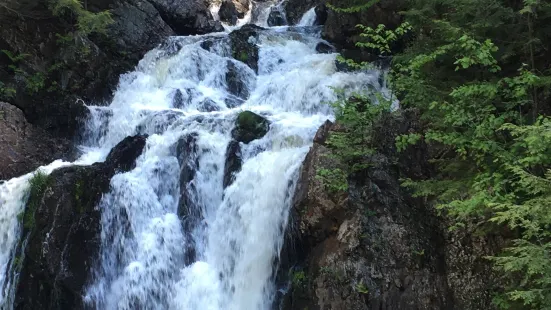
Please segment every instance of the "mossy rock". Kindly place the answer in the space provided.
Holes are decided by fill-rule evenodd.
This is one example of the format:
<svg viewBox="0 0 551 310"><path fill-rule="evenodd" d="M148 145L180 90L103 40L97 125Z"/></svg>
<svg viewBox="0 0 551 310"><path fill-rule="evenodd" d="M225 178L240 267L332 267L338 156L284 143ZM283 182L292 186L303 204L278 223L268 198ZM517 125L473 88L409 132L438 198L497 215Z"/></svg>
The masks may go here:
<svg viewBox="0 0 551 310"><path fill-rule="evenodd" d="M238 116L236 120L236 126L232 132L232 137L237 141L245 143L248 143L252 141L263 137L269 131L269 127L270 123L267 119L257 114L250 111L242 111Z"/></svg>

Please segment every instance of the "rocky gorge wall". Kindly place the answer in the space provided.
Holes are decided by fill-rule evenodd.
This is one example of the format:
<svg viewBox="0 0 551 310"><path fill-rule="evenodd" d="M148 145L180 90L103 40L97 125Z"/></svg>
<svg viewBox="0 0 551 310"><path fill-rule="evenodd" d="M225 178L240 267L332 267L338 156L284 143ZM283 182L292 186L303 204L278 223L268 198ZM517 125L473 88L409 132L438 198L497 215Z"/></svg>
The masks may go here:
<svg viewBox="0 0 551 310"><path fill-rule="evenodd" d="M439 215L432 205L421 199L412 198L410 193L400 186L400 178L421 179L432 171L427 159L428 150L426 146L411 147L403 153L397 153L393 143L396 135L414 130L417 125L415 113L404 111L398 115L389 116L380 124L376 134L377 152L368 159L370 167L349 177L348 192L336 194L328 190L316 176L319 169L331 169L337 167L325 142L331 131L338 130L338 125L327 122L317 133L314 144L304 162L295 197L288 234L282 255L283 268L280 275L287 280L289 292L282 298L281 309L467 309L494 309L492 302L493 293L499 289L499 280L485 256L496 255L506 242L498 235L481 236L468 229L449 231L447 219Z"/></svg>

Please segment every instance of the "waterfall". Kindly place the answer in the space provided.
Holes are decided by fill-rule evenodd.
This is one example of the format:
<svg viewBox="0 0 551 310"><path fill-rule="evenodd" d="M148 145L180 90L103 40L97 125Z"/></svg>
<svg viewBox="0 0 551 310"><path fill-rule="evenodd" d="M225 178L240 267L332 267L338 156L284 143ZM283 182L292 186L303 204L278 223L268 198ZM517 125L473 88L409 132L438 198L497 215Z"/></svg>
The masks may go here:
<svg viewBox="0 0 551 310"><path fill-rule="evenodd" d="M84 297L87 304L94 309L132 309L241 310L270 309L274 296L274 263L280 250L298 174L318 127L327 119L333 119L332 110L326 103L336 100L332 87L344 89L347 94L380 87L378 72L340 72L335 64L336 54L317 54L316 45L321 41L319 34L297 28L275 27L261 32L255 43L259 46L258 73L241 61L231 58L228 33L220 33L188 37L174 37L145 55L133 72L123 75L109 107L90 106L91 116L85 128L87 138L82 147L84 154L76 163L58 162L46 167L47 172L64 165L86 164L105 159L111 148L128 135L149 134L145 148L132 171L115 175L111 181L110 192L103 196L98 206L102 213L100 258ZM29 174L0 185L0 232L3 236L0 245L0 281L5 281L8 263L17 239L18 213L22 212ZM246 144L240 143L242 166L231 186L223 187L225 161L237 115L246 109L269 119L270 127L266 136ZM248 95L241 98L232 93L226 77L233 69ZM299 24L313 25L312 9Z"/></svg>

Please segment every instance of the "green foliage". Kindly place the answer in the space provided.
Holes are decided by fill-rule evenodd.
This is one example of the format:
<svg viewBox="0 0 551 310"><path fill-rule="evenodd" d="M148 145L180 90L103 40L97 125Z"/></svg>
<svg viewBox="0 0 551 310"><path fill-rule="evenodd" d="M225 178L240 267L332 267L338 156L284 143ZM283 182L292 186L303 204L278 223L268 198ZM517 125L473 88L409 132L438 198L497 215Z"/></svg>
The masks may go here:
<svg viewBox="0 0 551 310"><path fill-rule="evenodd" d="M402 13L406 20L398 29L388 30L383 24L376 27L358 26L362 33L357 46L385 56L390 54L393 43L410 31L413 38L404 52L393 56L389 82L402 107L419 111L422 128L417 132L409 132L396 138L396 148L402 152L410 145L422 142L428 144L433 155L430 161L436 170L432 177L424 180L403 179L403 185L411 189L415 197L427 197L444 214L454 220L449 230L475 226L484 231L507 226L516 236L509 247L497 257L489 257L506 280L505 294L495 296L494 303L501 308L548 309L551 303L551 193L551 110L546 103L551 102L551 2L538 0L511 1L499 0L415 0L407 2L408 8ZM331 133L328 143L340 165L339 169L318 171L319 176L331 191L345 191L348 174L366 167L366 159L376 146L370 133L384 111L370 110L374 98L351 98L336 102L337 121L344 128ZM379 1L349 2L340 7L328 6L338 13L355 13L370 7ZM358 69L369 67L369 63L359 63L339 57L338 60Z"/></svg>
<svg viewBox="0 0 551 310"><path fill-rule="evenodd" d="M16 64L23 60L27 57L31 55L27 54L15 54L8 50L1 50L1 52L7 56L13 64Z"/></svg>
<svg viewBox="0 0 551 310"><path fill-rule="evenodd" d="M368 40L365 42L357 42L355 46L362 48L369 48L378 51L380 55L390 54L391 50L390 45L396 41L407 33L412 30L412 26L409 23L405 22L393 30L388 30L385 25L380 24L374 29L371 27L360 25L356 26L363 31L360 36Z"/></svg>
<svg viewBox="0 0 551 310"><path fill-rule="evenodd" d="M357 284L356 284L355 288L358 293L363 294L368 294L369 292L369 291L366 285L361 282Z"/></svg>
<svg viewBox="0 0 551 310"><path fill-rule="evenodd" d="M348 185L347 178L348 176L346 172L339 168L333 169L321 169L317 170L317 178L321 180L324 185L331 193L335 193L346 192L348 189Z"/></svg>
<svg viewBox="0 0 551 310"><path fill-rule="evenodd" d="M404 180L403 185L413 190L415 196L430 198L446 215L456 220L450 229L457 229L473 223L481 224L483 230L506 226L517 235L510 247L496 257L488 257L507 280L504 295L495 296L495 304L505 309L519 306L528 309L546 309L551 303L551 207L551 120L540 102L549 101L551 82L548 48L551 7L546 1L526 0L520 8L501 0L478 1L470 0L448 1L417 0L409 4L412 8L405 13L407 21L412 25L415 39L406 51L392 61L391 85L400 99L402 106L418 110L425 125L422 131L400 136L396 139L397 150L403 151L410 145L422 141L429 144L436 155L430 160L438 172L428 180Z"/></svg>
<svg viewBox="0 0 551 310"><path fill-rule="evenodd" d="M29 93L33 94L37 93L45 87L45 77L42 73L38 72L26 78L26 88L29 92Z"/></svg>
<svg viewBox="0 0 551 310"><path fill-rule="evenodd" d="M104 11L96 13L93 13L85 9L79 0L50 0L50 8L53 14L58 16L68 14L73 14L76 18L78 31L83 35L87 35L93 33L105 33L107 28L113 21L112 17L109 11ZM57 39L64 43L68 42L68 38L60 36Z"/></svg>
<svg viewBox="0 0 551 310"><path fill-rule="evenodd" d="M305 272L303 271L296 271L292 272L291 282L293 287L296 288L301 289L299 288L304 288L307 282L307 278Z"/></svg>
<svg viewBox="0 0 551 310"><path fill-rule="evenodd" d="M35 214L36 210L40 204L44 193L50 183L50 177L43 172L39 170L33 176L29 181L28 197L26 209L23 218L23 225L25 229L32 229L35 224Z"/></svg>
<svg viewBox="0 0 551 310"><path fill-rule="evenodd" d="M11 99L16 96L16 91L13 87L7 86L2 82L0 80L0 99L3 98L4 98L7 100Z"/></svg>
<svg viewBox="0 0 551 310"><path fill-rule="evenodd" d="M326 4L328 8L338 13L356 13L367 9L376 4L380 2L382 0L371 0L367 1L351 1L348 3L346 3L344 7L339 7L332 5L328 3Z"/></svg>
<svg viewBox="0 0 551 310"><path fill-rule="evenodd" d="M386 114L390 112L391 102L379 95L367 96L369 95L355 94L347 98L342 91L336 90L339 99L332 104L335 111L336 120L340 127L339 130L331 131L326 143L331 150L331 154L329 156L337 162L337 167L330 169L319 169L317 172L317 177L322 180L324 184L329 191L334 193L347 191L348 187L347 180L349 174L359 171L368 167L368 161L366 157L374 153L373 144L373 126Z"/></svg>

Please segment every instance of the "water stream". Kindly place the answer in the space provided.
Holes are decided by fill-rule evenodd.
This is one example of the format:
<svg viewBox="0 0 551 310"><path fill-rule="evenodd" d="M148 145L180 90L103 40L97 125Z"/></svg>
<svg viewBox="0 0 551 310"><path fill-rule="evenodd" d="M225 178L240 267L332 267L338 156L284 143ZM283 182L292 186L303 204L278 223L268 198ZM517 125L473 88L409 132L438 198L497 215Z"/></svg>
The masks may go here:
<svg viewBox="0 0 551 310"><path fill-rule="evenodd" d="M112 147L128 135L149 134L146 147L132 171L116 175L111 181L111 191L103 196L99 206L102 211L101 254L91 285L86 289L85 300L93 309L136 309L241 310L270 309L273 302L275 262L282 245L284 232L300 166L311 145L315 132L324 121L334 117L327 103L336 99L331 87L344 88L350 93L380 86L378 72L339 72L335 64L336 54L318 54L315 49L320 40L320 28L312 32L315 13L311 9L296 28L274 27L263 32L255 43L260 47L258 74L241 62L230 57L228 33L172 38L146 55L133 72L123 75L109 107L89 106L92 116L86 125L86 140L82 146L84 154L76 163L55 162L43 168L45 172L70 164L90 164L104 159ZM16 216L23 210L29 174L0 185L0 286L5 284L9 261L18 238L19 224ZM237 115L244 110L250 110L270 120L270 130L263 138L241 145L242 168L231 185L224 189L223 182L226 152ZM226 77L228 70L236 70L249 96L242 101L230 92ZM191 177L181 179L184 166L191 172ZM264 18L248 15L243 23ZM265 20L257 23L265 26Z"/></svg>

